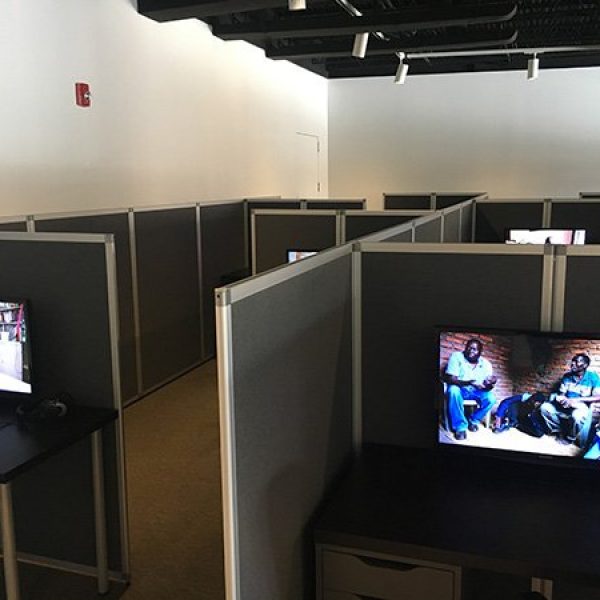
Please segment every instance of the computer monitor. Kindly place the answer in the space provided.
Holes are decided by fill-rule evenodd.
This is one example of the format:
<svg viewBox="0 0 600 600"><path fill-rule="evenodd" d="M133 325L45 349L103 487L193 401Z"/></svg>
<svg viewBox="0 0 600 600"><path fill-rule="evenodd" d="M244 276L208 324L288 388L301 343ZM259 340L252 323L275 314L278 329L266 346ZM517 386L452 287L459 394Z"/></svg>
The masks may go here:
<svg viewBox="0 0 600 600"><path fill-rule="evenodd" d="M287 259L287 263L291 263L317 254L318 250L306 250L292 249L288 249L286 253Z"/></svg>
<svg viewBox="0 0 600 600"><path fill-rule="evenodd" d="M32 394L31 373L31 358L30 325L27 301L21 300L6 300L0 298L0 394Z"/></svg>
<svg viewBox="0 0 600 600"><path fill-rule="evenodd" d="M505 242L511 244L547 244L580 245L585 244L586 231L583 229L549 229L511 229L507 230Z"/></svg>
<svg viewBox="0 0 600 600"><path fill-rule="evenodd" d="M573 459L600 459L600 430L598 426L598 411L600 407L600 335L510 330L493 330L481 328L439 327L436 366L440 384L437 401L439 409L436 427L438 446L478 454L488 453L498 457L522 457L551 458L574 465Z"/></svg>

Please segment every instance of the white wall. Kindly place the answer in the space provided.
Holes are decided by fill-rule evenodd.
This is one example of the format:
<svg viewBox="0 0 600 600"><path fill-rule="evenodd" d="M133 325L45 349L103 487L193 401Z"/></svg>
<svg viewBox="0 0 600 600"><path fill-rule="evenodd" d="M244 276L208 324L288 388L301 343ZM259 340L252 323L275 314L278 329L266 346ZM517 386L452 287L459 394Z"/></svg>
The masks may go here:
<svg viewBox="0 0 600 600"><path fill-rule="evenodd" d="M135 0L2 0L0 8L0 215L5 215L211 200L268 195L294 196L305 192L314 169L305 174L294 167L304 146L298 143L297 131L318 135L322 142L321 195L327 195L327 81L288 63L267 60L261 50L241 42L224 42L212 36L207 26L197 20L160 24L138 15ZM74 106L74 82L89 82L93 96L90 110Z"/></svg>
<svg viewBox="0 0 600 600"><path fill-rule="evenodd" d="M408 77L406 85L393 85L393 77L329 81L329 192L332 197L356 196L368 198L369 208L380 208L383 192L486 191L493 197L538 197L577 196L580 191L600 191L600 68L546 71L542 68L539 79L528 83L525 72L458 74Z"/></svg>

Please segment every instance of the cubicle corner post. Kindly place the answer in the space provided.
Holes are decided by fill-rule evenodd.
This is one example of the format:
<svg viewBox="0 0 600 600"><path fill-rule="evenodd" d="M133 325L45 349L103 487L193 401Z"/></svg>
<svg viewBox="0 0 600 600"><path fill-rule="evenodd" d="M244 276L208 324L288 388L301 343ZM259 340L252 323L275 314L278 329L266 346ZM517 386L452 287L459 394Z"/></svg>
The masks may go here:
<svg viewBox="0 0 600 600"><path fill-rule="evenodd" d="M139 295L139 285L136 236L135 213L135 209L131 208L128 211L128 218L130 250L132 289L133 308L134 330L135 353L136 369L137 390L138 396L142 393L144 388L143 383L142 355L141 346L140 300Z"/></svg>
<svg viewBox="0 0 600 600"><path fill-rule="evenodd" d="M237 526L238 517L236 482L235 425L233 373L232 322L232 309L228 290L219 288L215 292L217 358L220 436L221 476L224 540L224 560L226 600L240 600L239 547L239 539Z"/></svg>
<svg viewBox="0 0 600 600"><path fill-rule="evenodd" d="M543 201L542 225L542 228L549 228L551 225L552 200L552 199L548 198L544 198Z"/></svg>
<svg viewBox="0 0 600 600"><path fill-rule="evenodd" d="M257 268L256 261L257 257L256 242L256 216L254 210L252 210L250 220L251 228L250 226L251 249L251 259L252 275L257 275Z"/></svg>
<svg viewBox="0 0 600 600"><path fill-rule="evenodd" d="M123 416L123 407L121 387L121 378L119 349L120 345L119 334L120 329L119 322L119 311L115 241L113 234L106 234L105 239L105 249L108 299L108 310L112 376L113 382L113 407L118 411L116 439L119 505L119 513L121 526L120 533L121 555L121 570L124 576L128 581L130 572L129 547L126 464L125 459L125 442Z"/></svg>
<svg viewBox="0 0 600 600"><path fill-rule="evenodd" d="M551 326L551 331L563 331L564 326L565 310L566 282L568 260L567 256L569 249L565 246L556 246L555 251L553 277L553 288Z"/></svg>
<svg viewBox="0 0 600 600"><path fill-rule="evenodd" d="M346 241L346 212L342 210L335 211L336 219L336 246L343 245Z"/></svg>
<svg viewBox="0 0 600 600"><path fill-rule="evenodd" d="M437 208L437 196L436 192L432 192L430 198L430 209L432 210L436 210Z"/></svg>
<svg viewBox="0 0 600 600"><path fill-rule="evenodd" d="M205 324L204 321L204 298L203 292L205 283L204 282L203 259L201 216L200 204L196 204L195 208L196 230L196 242L198 273L198 295L199 309L200 337L200 357L201 361L207 360L206 345L204 331ZM247 249L247 244L245 239L245 246ZM243 207L247 207L246 202ZM244 228L245 233L247 228Z"/></svg>
<svg viewBox="0 0 600 600"><path fill-rule="evenodd" d="M540 327L541 331L549 331L552 329L553 311L554 262L554 247L548 244L544 246L542 285L540 304Z"/></svg>
<svg viewBox="0 0 600 600"><path fill-rule="evenodd" d="M36 232L35 231L35 219L34 215L28 215L26 218L26 231L30 233Z"/></svg>
<svg viewBox="0 0 600 600"><path fill-rule="evenodd" d="M362 445L362 322L362 255L360 242L352 245L352 364L352 430L353 448L356 455L360 454Z"/></svg>

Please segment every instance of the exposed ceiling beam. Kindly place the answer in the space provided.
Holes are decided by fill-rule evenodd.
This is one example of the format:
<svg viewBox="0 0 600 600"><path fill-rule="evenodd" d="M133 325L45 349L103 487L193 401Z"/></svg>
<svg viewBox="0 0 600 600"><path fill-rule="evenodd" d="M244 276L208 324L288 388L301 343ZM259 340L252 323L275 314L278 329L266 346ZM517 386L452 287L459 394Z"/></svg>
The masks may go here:
<svg viewBox="0 0 600 600"><path fill-rule="evenodd" d="M495 3L484 5L470 5L451 7L422 8L380 12L376 14L353 17L347 15L325 16L292 16L277 20L267 21L261 23L213 24L213 34L225 40L242 39L250 41L267 38L274 39L297 37L311 37L353 35L357 33L377 31L387 33L449 27L499 23L512 19L518 10L515 3Z"/></svg>
<svg viewBox="0 0 600 600"><path fill-rule="evenodd" d="M186 0L138 0L138 13L159 22L164 22L192 18L204 19L208 17L219 16L239 12L246 12L265 9L287 7L287 0L281 0Z"/></svg>
<svg viewBox="0 0 600 600"><path fill-rule="evenodd" d="M478 49L510 45L516 41L518 34L517 30L512 29L504 32L497 32L493 34L467 32L446 34L433 37L429 35L420 36L418 35L406 40L394 40L384 41L373 38L369 43L367 56L390 54L402 51L406 53L413 52ZM322 42L307 41L291 42L283 46L277 47L269 43L266 48L266 56L273 59L286 59L290 60L317 57L327 58L338 57L350 57L351 42L334 39L328 39Z"/></svg>

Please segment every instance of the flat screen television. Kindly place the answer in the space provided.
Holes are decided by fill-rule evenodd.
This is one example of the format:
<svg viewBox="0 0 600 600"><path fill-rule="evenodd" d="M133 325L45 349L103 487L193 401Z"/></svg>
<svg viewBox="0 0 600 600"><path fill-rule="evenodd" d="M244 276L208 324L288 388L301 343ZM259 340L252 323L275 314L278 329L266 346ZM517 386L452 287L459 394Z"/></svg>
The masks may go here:
<svg viewBox="0 0 600 600"><path fill-rule="evenodd" d="M30 322L27 302L23 300L4 300L0 298L0 393L19 394L32 394L31 373L31 359Z"/></svg>
<svg viewBox="0 0 600 600"><path fill-rule="evenodd" d="M585 244L586 229L547 229L508 229L506 233L505 242L511 244L544 244L581 245Z"/></svg>
<svg viewBox="0 0 600 600"><path fill-rule="evenodd" d="M600 459L600 366L600 334L594 337L590 335L440 327L438 331L438 347L436 368L439 374L437 440L440 447L456 447L495 455L571 459Z"/></svg>
<svg viewBox="0 0 600 600"><path fill-rule="evenodd" d="M286 253L287 263L291 263L317 254L318 250L308 250L288 249Z"/></svg>

